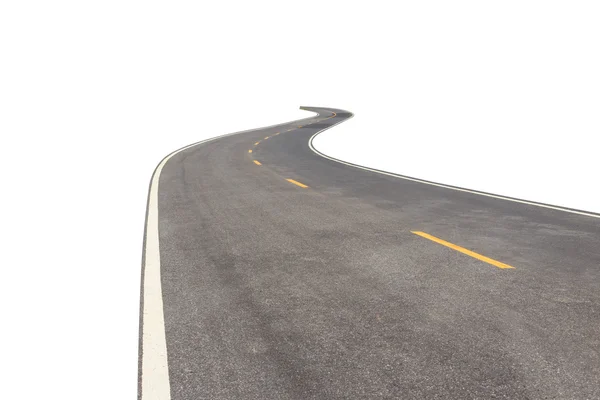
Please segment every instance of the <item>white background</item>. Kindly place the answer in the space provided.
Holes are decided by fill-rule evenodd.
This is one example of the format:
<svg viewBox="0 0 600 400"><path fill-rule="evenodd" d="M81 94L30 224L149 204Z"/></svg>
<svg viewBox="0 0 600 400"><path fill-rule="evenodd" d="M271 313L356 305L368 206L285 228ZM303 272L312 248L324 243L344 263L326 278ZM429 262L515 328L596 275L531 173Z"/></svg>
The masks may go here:
<svg viewBox="0 0 600 400"><path fill-rule="evenodd" d="M2 249L0 366L2 374L0 398L131 399L136 396L140 267L147 185L155 165L171 150L208 137L312 115L298 110L299 105L329 106L353 111L356 117L319 136L315 146L327 154L364 165L450 184L600 213L597 136L600 132L600 14L597 2L547 1L361 2L340 1L264 2L7 1L0 6L0 116L2 184Z"/></svg>

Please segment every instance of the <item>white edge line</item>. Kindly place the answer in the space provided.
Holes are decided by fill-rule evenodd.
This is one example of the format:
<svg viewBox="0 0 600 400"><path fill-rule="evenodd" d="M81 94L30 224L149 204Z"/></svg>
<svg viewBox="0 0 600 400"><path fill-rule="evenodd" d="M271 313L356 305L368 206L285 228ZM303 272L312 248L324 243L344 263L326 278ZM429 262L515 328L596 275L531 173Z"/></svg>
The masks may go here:
<svg viewBox="0 0 600 400"><path fill-rule="evenodd" d="M340 160L329 156L322 153L315 148L312 143L315 137L330 128L353 117L352 113L345 111L351 115L350 117L317 132L311 136L308 143L311 150L318 155L329 160L357 168L397 178L425 184L468 193L524 204L580 215L596 218L600 218L600 214L593 213L550 205L493 194L471 190L415 178L370 168Z"/></svg>
<svg viewBox="0 0 600 400"><path fill-rule="evenodd" d="M161 173L164 166L172 157L181 152L196 146L228 136L272 128L278 126L292 124L312 119L322 114L309 110L304 110L317 114L315 116L273 125L223 135L197 142L179 149L166 156L157 166L152 176L149 190L145 228L144 253L142 268L143 279L142 294L143 307L142 311L141 332L142 330L140 355L141 360L139 398L143 400L167 400L171 399L168 364L161 281L159 235L158 226L158 187Z"/></svg>

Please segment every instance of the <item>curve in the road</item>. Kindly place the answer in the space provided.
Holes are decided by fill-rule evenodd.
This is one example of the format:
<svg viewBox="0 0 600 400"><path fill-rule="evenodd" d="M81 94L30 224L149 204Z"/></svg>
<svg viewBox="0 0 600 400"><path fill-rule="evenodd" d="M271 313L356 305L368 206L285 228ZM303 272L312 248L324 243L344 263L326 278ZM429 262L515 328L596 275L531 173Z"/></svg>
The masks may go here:
<svg viewBox="0 0 600 400"><path fill-rule="evenodd" d="M143 270L140 370L140 398L213 398L310 399L333 398L596 398L600 396L597 378L600 372L597 338L600 268L600 226L596 215L431 183L354 165L320 154L309 144L315 135L353 116L344 110L305 107L317 115L305 119L208 140L173 153L160 163L152 178L148 201Z"/></svg>

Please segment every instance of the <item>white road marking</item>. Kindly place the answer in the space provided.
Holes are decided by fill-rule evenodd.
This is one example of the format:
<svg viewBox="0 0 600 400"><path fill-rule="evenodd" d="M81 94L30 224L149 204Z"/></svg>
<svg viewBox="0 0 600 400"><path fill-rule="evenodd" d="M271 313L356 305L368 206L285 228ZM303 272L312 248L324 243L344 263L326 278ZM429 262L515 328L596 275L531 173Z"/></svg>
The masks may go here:
<svg viewBox="0 0 600 400"><path fill-rule="evenodd" d="M224 137L286 125L296 124L314 117L244 131L227 134L205 140L186 146L167 155L157 166L152 176L149 192L145 234L145 249L143 271L144 276L143 285L143 303L141 365L141 400L170 400L170 387L164 318L161 277L159 231L158 226L158 191L160 176L164 165L175 155L192 147ZM318 112L307 110L314 113L320 116Z"/></svg>
<svg viewBox="0 0 600 400"><path fill-rule="evenodd" d="M146 228L145 255L143 292L142 364L142 399L170 399L170 389L164 320L160 268L160 253L159 246L157 194L158 190L158 183L163 166L176 153L172 153L160 162L154 173L152 178L149 195Z"/></svg>
<svg viewBox="0 0 600 400"><path fill-rule="evenodd" d="M318 155L327 159L343 164L369 171L402 179L453 190L499 199L505 200L517 203L525 204L550 209L596 218L600 218L600 214L591 213L583 211L576 210L550 205L498 195L461 188L443 184L405 176L384 171L374 169L343 161L326 155L317 150L312 143L314 138L319 134L345 120L339 122L315 133L309 140L309 146L312 151Z"/></svg>

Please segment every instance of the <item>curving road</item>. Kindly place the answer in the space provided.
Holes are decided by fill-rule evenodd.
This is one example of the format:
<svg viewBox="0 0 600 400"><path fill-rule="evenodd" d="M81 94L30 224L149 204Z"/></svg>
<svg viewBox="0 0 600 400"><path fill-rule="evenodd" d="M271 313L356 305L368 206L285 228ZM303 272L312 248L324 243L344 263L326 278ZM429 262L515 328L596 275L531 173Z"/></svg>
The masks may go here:
<svg viewBox="0 0 600 400"><path fill-rule="evenodd" d="M318 155L308 143L313 135L351 117L351 113L338 109L304 108L318 113L310 118L210 140L174 153L160 164L151 184L145 242L140 367L140 399L301 399L432 398L583 399L600 398L600 220L597 215L518 202L420 182L353 167ZM404 152L426 150L401 148L398 157Z"/></svg>

